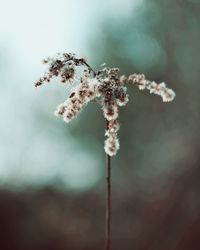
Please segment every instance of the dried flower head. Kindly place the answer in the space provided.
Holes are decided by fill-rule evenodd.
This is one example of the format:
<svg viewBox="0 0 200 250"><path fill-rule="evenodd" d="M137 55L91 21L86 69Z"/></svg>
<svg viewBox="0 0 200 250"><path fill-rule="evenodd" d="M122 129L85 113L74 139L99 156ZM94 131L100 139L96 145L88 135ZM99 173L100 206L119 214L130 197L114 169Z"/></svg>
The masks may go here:
<svg viewBox="0 0 200 250"><path fill-rule="evenodd" d="M71 90L69 95L65 101L58 106L54 114L62 117L65 122L69 122L78 115L78 114L87 103L94 99L98 98L102 107L103 114L107 122L107 127L105 133L106 139L104 148L106 153L110 156L115 156L119 148L119 141L117 136L117 132L120 126L118 121L119 111L119 107L124 106L129 102L126 85L130 84L135 85L141 90L147 89L152 93L161 96L163 102L171 102L175 97L175 93L173 90L166 87L165 83L157 83L153 81L146 80L144 74L132 74L127 77L123 75L119 76L119 68L113 68L105 67L103 68L96 72L90 67L84 58L77 58L75 54L67 53L59 54L54 58L50 58L44 59L44 63L48 65L48 69L44 76L39 79L35 84L36 87L51 81L53 77L60 77L61 83L73 83L76 76L79 83L75 88L71 84ZM82 73L76 73L76 69L79 65L83 67Z"/></svg>

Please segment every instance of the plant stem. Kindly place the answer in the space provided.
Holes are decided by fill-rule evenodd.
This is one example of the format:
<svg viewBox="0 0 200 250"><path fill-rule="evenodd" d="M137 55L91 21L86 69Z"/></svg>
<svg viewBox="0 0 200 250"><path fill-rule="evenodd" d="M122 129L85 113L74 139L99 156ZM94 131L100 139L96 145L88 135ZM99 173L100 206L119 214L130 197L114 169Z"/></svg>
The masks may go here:
<svg viewBox="0 0 200 250"><path fill-rule="evenodd" d="M94 75L94 78L97 74L89 64L85 61L84 60L84 64L88 67L89 71L92 71Z"/></svg>
<svg viewBox="0 0 200 250"><path fill-rule="evenodd" d="M110 242L111 224L111 158L107 153L106 155L106 175L107 189L106 206L106 210L105 227L105 250L110 250ZM106 121L106 129L108 125L108 121Z"/></svg>

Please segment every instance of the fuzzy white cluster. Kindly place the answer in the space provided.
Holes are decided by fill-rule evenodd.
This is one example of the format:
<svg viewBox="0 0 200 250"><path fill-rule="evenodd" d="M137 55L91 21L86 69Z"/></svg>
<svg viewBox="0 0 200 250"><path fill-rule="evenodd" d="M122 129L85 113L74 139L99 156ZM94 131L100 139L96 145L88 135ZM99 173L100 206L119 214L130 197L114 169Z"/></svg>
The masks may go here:
<svg viewBox="0 0 200 250"><path fill-rule="evenodd" d="M79 80L79 85L74 88L72 87L71 91L66 101L58 106L55 115L62 117L65 122L69 122L76 117L85 105L92 100L99 99L99 103L102 105L103 114L107 124L105 133L106 139L104 148L106 153L110 156L115 156L119 148L119 142L117 134L120 126L118 121L119 111L119 107L124 106L128 103L129 99L128 98L127 89L126 85L131 83L137 86L141 90L148 89L150 92L161 96L164 102L172 101L175 97L175 94L173 90L166 87L165 83L158 84L153 81L146 80L144 74L133 74L127 77L123 75L119 76L119 68L111 68L105 67L96 72L89 66L84 58L76 58L74 54L66 53L59 55L55 58L48 58L43 61L49 65L48 72L35 83L36 88L46 82L50 82L53 76L58 76L61 78L61 82L65 83L69 82L73 82L75 74L75 67L80 66L84 68Z"/></svg>
<svg viewBox="0 0 200 250"><path fill-rule="evenodd" d="M54 114L57 116L62 116L64 121L67 123L69 122L78 115L78 114L85 105L92 100L98 95L98 91L97 90L99 82L97 80L93 79L86 79L86 81L82 81L77 87L72 90L69 96L65 102L60 104L57 108Z"/></svg>
<svg viewBox="0 0 200 250"><path fill-rule="evenodd" d="M116 154L119 149L119 142L117 134L118 129L119 131L120 126L118 120L119 119L114 119L107 122L107 128L106 126L105 136L108 138L105 141L105 145L104 147L105 151L108 155L112 156L116 155Z"/></svg>
<svg viewBox="0 0 200 250"><path fill-rule="evenodd" d="M175 92L171 89L167 88L165 83L164 82L160 83L159 84L154 81L152 81L146 80L144 75L142 74L133 74L128 77L128 81L136 85L137 85L140 90L148 89L150 92L151 93L161 96L163 102L168 102L172 101L175 97Z"/></svg>

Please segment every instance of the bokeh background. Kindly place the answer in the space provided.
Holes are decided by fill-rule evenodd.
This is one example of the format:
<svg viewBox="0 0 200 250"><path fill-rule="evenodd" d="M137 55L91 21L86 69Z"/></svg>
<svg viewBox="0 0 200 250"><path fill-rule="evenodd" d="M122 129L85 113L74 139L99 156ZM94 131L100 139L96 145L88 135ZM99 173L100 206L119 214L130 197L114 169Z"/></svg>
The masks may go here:
<svg viewBox="0 0 200 250"><path fill-rule="evenodd" d="M66 99L68 92L65 86L57 84L56 80L51 84L35 89L33 84L43 73L45 69L41 62L44 57L53 56L58 52L72 52L88 58L88 62L97 69L101 63L105 62L110 66L120 67L122 74L144 73L148 79L160 82L165 81L177 94L175 101L168 104L162 102L160 98L134 88L129 89L130 101L126 107L121 109L120 116L121 123L120 136L121 148L117 156L112 159L112 189L113 195L112 250L191 250L200 249L200 138L199 134L200 124L200 62L200 0L109 0L105 1L89 0L59 0L55 1L41 0L30 0L6 1L0 0L0 108L1 112L0 133L0 249L5 250L98 250L103 249L104 241L105 170L104 139L104 122L100 107L95 103L89 104L76 120L67 125L62 120L52 116L55 107Z"/></svg>

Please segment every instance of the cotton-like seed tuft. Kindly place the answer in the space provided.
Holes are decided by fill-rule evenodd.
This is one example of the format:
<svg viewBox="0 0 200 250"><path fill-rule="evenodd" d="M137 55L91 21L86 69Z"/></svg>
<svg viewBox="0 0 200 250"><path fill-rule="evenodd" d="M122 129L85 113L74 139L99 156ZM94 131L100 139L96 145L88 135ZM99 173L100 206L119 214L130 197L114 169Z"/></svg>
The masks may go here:
<svg viewBox="0 0 200 250"><path fill-rule="evenodd" d="M147 89L151 94L155 94L161 96L163 102L171 102L175 97L175 92L171 89L167 88L165 83L163 82L159 84L154 81L150 81L145 78L144 74L132 74L127 77L124 75L119 76L119 68L113 68L105 67L96 72L91 68L84 58L77 58L73 53L62 53L64 54L59 54L55 57L49 57L43 60L45 64L48 68L47 71L35 84L36 87L51 82L53 77L59 77L61 82L66 84L70 83L71 90L66 100L58 106L55 112L54 112L56 116L61 116L66 123L67 123L74 119L89 102L95 100L101 105L104 117L107 122L107 126L105 132L106 139L104 148L106 153L111 156L115 156L119 148L119 142L117 134L120 126L118 121L119 113L119 107L124 106L127 104L129 100L127 92L127 85L130 84L135 85L141 90ZM77 78L77 72L81 72L75 69L80 65L83 69L80 74L80 77ZM78 83L75 88L71 86L74 82Z"/></svg>

